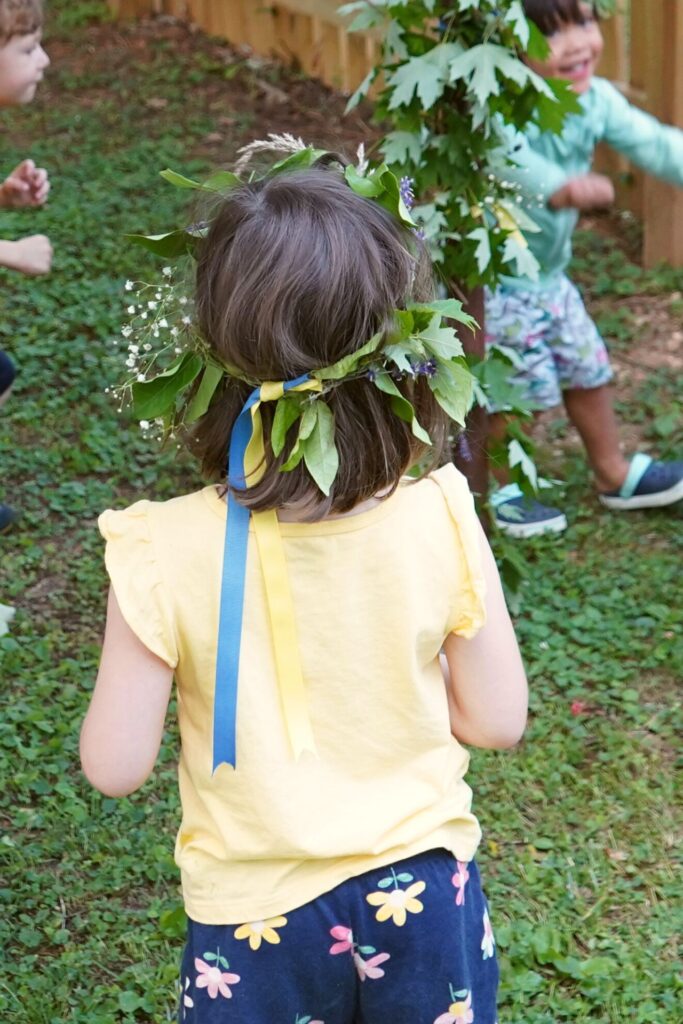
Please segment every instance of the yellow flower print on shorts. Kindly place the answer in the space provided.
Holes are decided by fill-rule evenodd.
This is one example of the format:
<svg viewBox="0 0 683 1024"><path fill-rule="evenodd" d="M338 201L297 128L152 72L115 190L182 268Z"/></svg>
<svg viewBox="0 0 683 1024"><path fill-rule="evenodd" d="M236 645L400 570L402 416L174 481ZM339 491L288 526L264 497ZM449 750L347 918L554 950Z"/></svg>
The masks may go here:
<svg viewBox="0 0 683 1024"><path fill-rule="evenodd" d="M278 944L281 940L279 935L275 929L287 925L287 918L282 915L268 919L242 924L235 929L234 936L237 940L248 939L251 950L258 950L263 940L271 944Z"/></svg>
<svg viewBox="0 0 683 1024"><path fill-rule="evenodd" d="M424 909L422 902L415 898L425 890L427 884L422 881L413 882L414 876L406 872L402 872L397 875L392 867L390 876L383 877L377 884L381 891L371 893L366 896L366 900L370 905L380 907L375 916L377 921L382 922L392 918L395 925L402 926L406 923L408 913L418 914ZM408 882L412 883L405 890L399 886Z"/></svg>

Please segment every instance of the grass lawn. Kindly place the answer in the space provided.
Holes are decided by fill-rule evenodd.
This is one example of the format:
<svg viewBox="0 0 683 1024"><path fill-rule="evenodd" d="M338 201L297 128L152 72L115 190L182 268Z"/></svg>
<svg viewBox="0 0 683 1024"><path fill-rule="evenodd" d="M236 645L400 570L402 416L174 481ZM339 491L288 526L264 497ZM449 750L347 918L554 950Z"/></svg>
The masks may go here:
<svg viewBox="0 0 683 1024"><path fill-rule="evenodd" d="M95 519L100 511L141 497L166 498L201 484L193 463L172 450L161 456L103 390L122 375L124 355L114 343L125 320L123 282L159 271L152 258L124 243L124 232L164 230L180 212L183 196L157 178L167 164L190 174L231 159L237 146L265 129L302 131L310 141L355 144L366 131L359 116L343 127L340 98L267 65L251 66L219 44L164 23L134 31L105 23L101 0L53 0L47 42L54 66L35 105L1 116L3 174L28 154L51 170L53 195L45 211L1 214L2 237L45 231L55 243L55 270L43 281L2 273L1 344L21 367L15 393L0 419L2 497L22 511L20 527L0 539L0 600L19 608L10 634L0 640L2 711L0 718L0 948L0 1015L4 1024L126 1024L174 1020L177 969L184 922L172 852L177 816L172 728L153 780L134 798L117 801L92 793L79 774L76 739L95 675L107 587ZM481 856L502 963L501 1021L510 1024L671 1024L679 1018L677 938L683 931L676 849L681 820L674 776L681 727L683 510L618 516L602 510L591 493L585 465L560 415L546 418L541 464L566 482L562 494L572 526L564 537L528 544L531 567L517 624L531 683L531 717L526 739L514 753L472 753L471 781L485 833ZM630 259L632 226L618 244L597 225L581 237L576 272L613 347L626 434L631 443L669 455L683 450L680 386L683 271L644 272Z"/></svg>

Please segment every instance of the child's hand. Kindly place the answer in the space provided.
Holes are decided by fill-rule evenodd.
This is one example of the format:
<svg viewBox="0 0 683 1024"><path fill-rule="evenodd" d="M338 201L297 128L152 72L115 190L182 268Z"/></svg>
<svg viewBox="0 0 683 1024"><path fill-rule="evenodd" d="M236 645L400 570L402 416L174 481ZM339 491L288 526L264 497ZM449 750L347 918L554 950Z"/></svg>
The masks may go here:
<svg viewBox="0 0 683 1024"><path fill-rule="evenodd" d="M588 173L569 180L566 184L551 196L548 204L552 209L573 208L580 210L589 210L608 206L615 200L615 191L611 180L604 175L593 173Z"/></svg>
<svg viewBox="0 0 683 1024"><path fill-rule="evenodd" d="M0 204L5 207L18 208L42 206L48 198L50 187L47 171L43 168L37 168L32 160L27 159L15 168L0 186Z"/></svg>
<svg viewBox="0 0 683 1024"><path fill-rule="evenodd" d="M51 268L53 252L52 246L46 235L34 235L12 242L0 242L0 265L16 270L28 276L36 276L47 274Z"/></svg>

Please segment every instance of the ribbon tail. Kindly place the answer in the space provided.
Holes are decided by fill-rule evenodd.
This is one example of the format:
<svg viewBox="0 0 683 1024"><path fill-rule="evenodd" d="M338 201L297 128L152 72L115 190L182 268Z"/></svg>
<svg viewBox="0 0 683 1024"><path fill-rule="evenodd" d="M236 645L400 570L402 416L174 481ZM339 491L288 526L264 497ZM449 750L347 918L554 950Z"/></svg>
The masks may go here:
<svg viewBox="0 0 683 1024"><path fill-rule="evenodd" d="M291 747L296 760L306 751L317 754L309 713L301 666L295 616L282 540L275 510L253 514L253 521L264 581L272 635L277 676L285 723Z"/></svg>

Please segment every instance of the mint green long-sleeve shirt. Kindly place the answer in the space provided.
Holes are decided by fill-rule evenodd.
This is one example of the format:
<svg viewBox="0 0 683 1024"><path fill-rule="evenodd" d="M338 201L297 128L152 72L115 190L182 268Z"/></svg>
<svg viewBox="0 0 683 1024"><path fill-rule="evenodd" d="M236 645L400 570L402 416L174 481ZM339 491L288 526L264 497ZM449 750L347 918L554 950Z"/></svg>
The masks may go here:
<svg viewBox="0 0 683 1024"><path fill-rule="evenodd" d="M547 200L570 179L591 171L596 144L603 141L652 175L683 187L683 130L661 124L658 120L630 104L612 84L602 78L594 78L588 91L580 97L581 113L567 117L562 133L541 132L533 125L523 132L507 131L508 151L516 166L506 169L505 176L522 186L523 208L541 230L525 234L530 248L541 266L538 282L524 277L504 277L505 286L529 289L540 289L552 286L554 278L566 271L572 256L572 237L579 215L575 209L551 210Z"/></svg>

